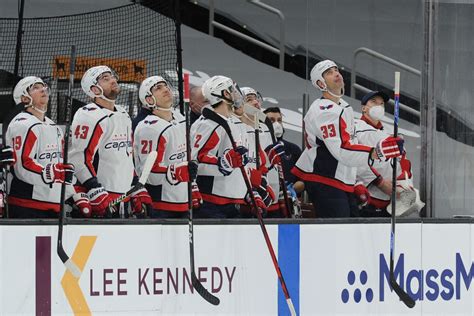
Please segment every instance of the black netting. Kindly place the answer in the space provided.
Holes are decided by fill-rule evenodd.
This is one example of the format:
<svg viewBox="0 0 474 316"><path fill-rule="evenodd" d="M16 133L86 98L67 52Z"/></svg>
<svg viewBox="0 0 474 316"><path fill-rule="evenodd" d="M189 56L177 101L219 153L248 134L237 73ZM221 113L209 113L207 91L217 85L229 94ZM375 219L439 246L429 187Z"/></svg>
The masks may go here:
<svg viewBox="0 0 474 316"><path fill-rule="evenodd" d="M51 91L50 104L48 116L60 123L64 121L64 107L68 85L69 59L71 45L76 45L77 52L73 111L89 100L80 88L80 79L85 70L93 66L104 64L114 69L120 77L122 92L117 103L125 106L133 116L136 112L138 101L138 86L145 77L153 75L163 75L177 89L177 55L176 24L173 15L173 1L155 1L153 5L132 4L111 9L78 15L44 18L24 19L18 71L18 76L14 76L18 25L18 19L0 19L1 44L0 49L0 72L1 122L13 104L12 90L19 78L30 75L38 76L49 81ZM167 17L157 12L167 12Z"/></svg>

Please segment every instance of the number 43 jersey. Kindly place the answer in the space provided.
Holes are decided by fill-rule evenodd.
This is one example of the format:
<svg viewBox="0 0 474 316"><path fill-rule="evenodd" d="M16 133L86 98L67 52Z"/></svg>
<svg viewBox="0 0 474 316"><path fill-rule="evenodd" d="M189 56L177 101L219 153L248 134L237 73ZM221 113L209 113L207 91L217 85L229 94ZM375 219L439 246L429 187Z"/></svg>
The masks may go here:
<svg viewBox="0 0 474 316"><path fill-rule="evenodd" d="M305 137L306 147L292 171L296 176L306 181L317 182L325 184L342 190L348 192L353 192L353 187L356 177L357 167L368 164L371 147L359 144L355 136L353 109L342 98L338 105L329 99L318 99L313 102L304 119L305 127Z"/></svg>
<svg viewBox="0 0 474 316"><path fill-rule="evenodd" d="M185 118L177 111L173 111L173 119L169 122L151 113L138 123L134 133L134 153L136 173L140 176L147 157L150 151L157 150L157 158L148 179L146 187L153 201L153 208L156 210L175 211L180 212L188 210L187 182L181 182L174 185L167 181L166 176L168 166L187 161L186 146L186 139Z"/></svg>
<svg viewBox="0 0 474 316"><path fill-rule="evenodd" d="M78 109L74 116L71 128L69 157L70 163L74 164L76 177L82 185L91 178L96 177L98 181L109 193L122 194L130 189L134 173L134 169L132 151L132 143L131 120L127 112L120 105L115 105L114 111L102 107L94 103L91 103L79 109Z"/></svg>

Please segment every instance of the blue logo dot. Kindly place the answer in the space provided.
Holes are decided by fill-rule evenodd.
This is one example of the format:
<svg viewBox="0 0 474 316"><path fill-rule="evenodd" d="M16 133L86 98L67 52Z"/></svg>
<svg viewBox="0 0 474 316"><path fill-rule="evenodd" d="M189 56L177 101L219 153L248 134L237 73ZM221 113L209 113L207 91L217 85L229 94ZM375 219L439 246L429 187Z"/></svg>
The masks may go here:
<svg viewBox="0 0 474 316"><path fill-rule="evenodd" d="M360 289L356 289L354 292L354 299L356 303L359 303L361 299L361 295L362 297Z"/></svg>
<svg viewBox="0 0 474 316"><path fill-rule="evenodd" d="M346 289L344 289L341 294L341 298L344 303L347 303L349 299L349 291Z"/></svg>
<svg viewBox="0 0 474 316"><path fill-rule="evenodd" d="M353 285L355 281L355 273L351 270L348 274L348 283L351 285Z"/></svg>
<svg viewBox="0 0 474 316"><path fill-rule="evenodd" d="M368 278L367 273L365 270L362 270L360 274L360 280L363 285L365 285L367 281Z"/></svg>
<svg viewBox="0 0 474 316"><path fill-rule="evenodd" d="M368 302L371 302L373 299L373 293L372 289L368 288L370 289L367 289L366 294L366 298Z"/></svg>

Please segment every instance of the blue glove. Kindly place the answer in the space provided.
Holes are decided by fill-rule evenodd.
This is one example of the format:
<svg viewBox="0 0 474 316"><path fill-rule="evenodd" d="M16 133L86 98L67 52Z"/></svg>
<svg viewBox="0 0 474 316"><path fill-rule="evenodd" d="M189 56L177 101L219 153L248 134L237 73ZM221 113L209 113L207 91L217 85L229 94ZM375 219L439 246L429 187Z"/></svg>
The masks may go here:
<svg viewBox="0 0 474 316"><path fill-rule="evenodd" d="M292 183L287 182L287 191L291 197L292 200L297 199L297 194L294 188L294 184Z"/></svg>

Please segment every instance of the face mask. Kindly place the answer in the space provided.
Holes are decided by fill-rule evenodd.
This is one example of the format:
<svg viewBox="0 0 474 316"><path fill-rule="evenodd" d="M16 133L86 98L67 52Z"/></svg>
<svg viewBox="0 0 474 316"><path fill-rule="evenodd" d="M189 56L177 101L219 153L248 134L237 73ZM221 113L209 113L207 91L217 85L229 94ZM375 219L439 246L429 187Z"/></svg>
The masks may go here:
<svg viewBox="0 0 474 316"><path fill-rule="evenodd" d="M372 119L380 121L384 116L384 107L382 106L374 106L369 109L369 114Z"/></svg>
<svg viewBox="0 0 474 316"><path fill-rule="evenodd" d="M275 122L271 125L273 125L274 133L276 138L281 138L284 132L282 124L278 122Z"/></svg>

